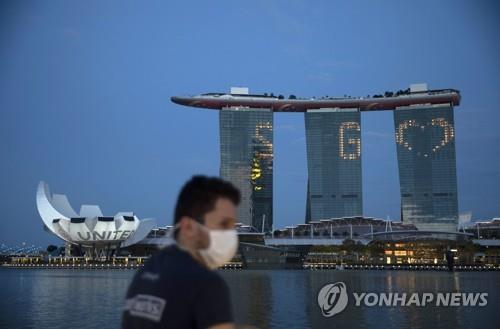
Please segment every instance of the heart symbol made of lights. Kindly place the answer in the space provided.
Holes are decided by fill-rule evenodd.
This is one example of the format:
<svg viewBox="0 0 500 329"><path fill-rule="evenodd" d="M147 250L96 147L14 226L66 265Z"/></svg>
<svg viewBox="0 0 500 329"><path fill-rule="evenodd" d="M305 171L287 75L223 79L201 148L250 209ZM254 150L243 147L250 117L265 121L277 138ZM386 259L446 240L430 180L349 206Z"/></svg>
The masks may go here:
<svg viewBox="0 0 500 329"><path fill-rule="evenodd" d="M417 155L420 156L428 157L430 152L434 153L438 151L443 147L453 140L454 136L454 129L453 125L443 118L435 118L428 122L423 125L419 123L414 119L406 120L400 123L397 128L396 133L396 142L399 144L404 146L407 150L412 151L413 147L407 139L405 133L407 129L414 128L420 128L424 134L427 127L437 127L441 128L442 132L442 136L440 140L437 144L433 145L429 153L425 152L417 152Z"/></svg>

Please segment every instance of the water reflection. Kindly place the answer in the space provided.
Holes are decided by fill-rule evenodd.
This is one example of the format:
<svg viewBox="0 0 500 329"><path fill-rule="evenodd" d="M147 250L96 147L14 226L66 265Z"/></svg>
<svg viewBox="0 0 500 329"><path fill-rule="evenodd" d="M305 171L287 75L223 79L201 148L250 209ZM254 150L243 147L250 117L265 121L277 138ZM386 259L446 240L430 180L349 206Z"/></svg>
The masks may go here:
<svg viewBox="0 0 500 329"><path fill-rule="evenodd" d="M111 328L118 328L120 319L124 296L133 272L132 271L82 270L32 270L0 269L0 282L2 282L2 288L0 292L0 328L94 328L98 327Z"/></svg>
<svg viewBox="0 0 500 329"><path fill-rule="evenodd" d="M500 319L500 314L497 310L500 300L500 273L488 272L466 272L450 273L446 272L378 271L276 271L220 271L231 289L235 316L239 323L253 324L261 328L319 328L342 327L373 328L494 328ZM124 295L135 271L128 270L28 270L0 269L0 328L119 328ZM366 306L356 307L352 292L418 293L431 292L489 292L488 305L484 307L408 307ZM347 286L349 297L348 305L344 311L330 318L323 317L317 303L317 294L324 284L343 281Z"/></svg>
<svg viewBox="0 0 500 329"><path fill-rule="evenodd" d="M244 271L242 272L222 272L232 289L236 316L240 323L248 323L264 328L313 328L342 327L371 328L472 328L487 328L500 319L495 311L499 301L500 294L499 285L500 273L466 273L391 271ZM432 306L420 307L410 306L406 307L366 306L356 307L352 292L397 293L406 293L409 297L412 293L439 292L489 292L488 307L440 307ZM323 317L317 304L317 294L324 285L339 281L345 282L349 295L349 303L345 310L331 318ZM271 286L270 291L263 288ZM464 280L468 281L466 285L462 284ZM254 281L261 281L261 285ZM245 282L252 282L246 286ZM260 287L255 289L250 287Z"/></svg>

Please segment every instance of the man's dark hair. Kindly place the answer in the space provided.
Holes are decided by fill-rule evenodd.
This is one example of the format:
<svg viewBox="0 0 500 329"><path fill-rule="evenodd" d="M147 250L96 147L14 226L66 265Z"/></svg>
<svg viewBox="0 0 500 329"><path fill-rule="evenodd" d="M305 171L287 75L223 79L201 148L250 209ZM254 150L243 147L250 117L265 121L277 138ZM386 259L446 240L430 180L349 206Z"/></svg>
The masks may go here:
<svg viewBox="0 0 500 329"><path fill-rule="evenodd" d="M240 202L240 192L235 186L228 182L217 177L210 177L199 175L193 177L182 187L177 200L174 216L174 225L178 223L183 216L188 216L203 224L205 214L213 210L216 202L220 198L227 198L237 206ZM177 229L173 237L177 238Z"/></svg>

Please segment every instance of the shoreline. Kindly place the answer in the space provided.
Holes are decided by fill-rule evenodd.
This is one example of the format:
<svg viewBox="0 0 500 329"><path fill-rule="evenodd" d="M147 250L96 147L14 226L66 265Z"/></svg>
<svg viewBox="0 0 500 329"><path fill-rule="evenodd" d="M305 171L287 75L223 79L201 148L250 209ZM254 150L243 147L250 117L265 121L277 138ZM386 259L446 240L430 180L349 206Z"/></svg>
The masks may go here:
<svg viewBox="0 0 500 329"><path fill-rule="evenodd" d="M392 265L368 264L354 264L339 266L335 264L305 264L300 268L296 268L292 269L271 267L267 268L258 268L258 270L272 270L276 269L293 270L333 270L337 271L350 270L394 270L398 271L402 270L409 271L449 271L447 266L441 265L406 265L396 264ZM144 264L113 264L109 263L93 264L7 264L0 264L0 268L21 269L51 269L55 270L62 269L89 270L87 269L98 270L125 269L140 269ZM457 272L474 271L500 271L500 266L486 265L456 265L453 271ZM222 270L252 270L254 269L243 268L241 264L228 264L220 268Z"/></svg>

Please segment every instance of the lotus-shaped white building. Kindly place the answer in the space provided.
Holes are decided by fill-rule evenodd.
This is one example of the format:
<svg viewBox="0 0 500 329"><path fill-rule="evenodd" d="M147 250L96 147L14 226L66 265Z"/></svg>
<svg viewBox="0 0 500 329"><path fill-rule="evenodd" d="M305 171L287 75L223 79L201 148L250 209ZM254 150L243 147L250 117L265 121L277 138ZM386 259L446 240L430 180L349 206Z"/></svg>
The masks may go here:
<svg viewBox="0 0 500 329"><path fill-rule="evenodd" d="M131 212L120 212L113 216L103 216L100 207L96 205L82 205L79 214L75 212L69 203L66 195L56 194L51 195L48 186L45 182L41 181L38 186L36 199L38 211L46 227L57 236L67 242L85 247L113 246L118 247L126 247L134 244L144 239L156 225L156 221L151 218L140 220Z"/></svg>

